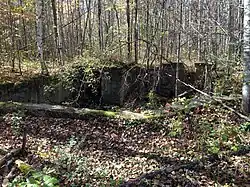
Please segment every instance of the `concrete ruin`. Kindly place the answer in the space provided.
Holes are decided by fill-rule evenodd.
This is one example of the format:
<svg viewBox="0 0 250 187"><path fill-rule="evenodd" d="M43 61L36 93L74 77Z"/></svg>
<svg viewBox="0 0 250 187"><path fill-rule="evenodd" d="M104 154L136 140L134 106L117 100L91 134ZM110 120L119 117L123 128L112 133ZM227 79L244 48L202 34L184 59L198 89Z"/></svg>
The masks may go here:
<svg viewBox="0 0 250 187"><path fill-rule="evenodd" d="M158 94L164 97L169 98L173 97L175 92L176 76L176 63L164 64L160 67L156 67L149 69L138 67L131 67L127 68L119 67L107 68L98 74L101 78L98 87L98 98L93 99L95 103L106 105L122 105L128 101L133 97L144 97L150 90L154 90ZM51 93L49 97L45 95L45 88L49 86L50 82L48 77L37 77L18 84L0 84L0 101L12 101L28 103L37 103L60 104L74 99L67 89L65 89L63 85L59 83L57 84L57 88ZM198 69L196 72L188 72L185 68L184 64L179 64L179 79L185 82L192 84L198 82L200 86L204 83L204 78L202 70L204 65L200 64L197 65ZM81 105L84 105L84 100L89 100L91 99L89 91L83 90L79 98ZM189 89L178 83L178 95ZM190 73L194 77L190 81ZM84 85L84 89L88 87Z"/></svg>

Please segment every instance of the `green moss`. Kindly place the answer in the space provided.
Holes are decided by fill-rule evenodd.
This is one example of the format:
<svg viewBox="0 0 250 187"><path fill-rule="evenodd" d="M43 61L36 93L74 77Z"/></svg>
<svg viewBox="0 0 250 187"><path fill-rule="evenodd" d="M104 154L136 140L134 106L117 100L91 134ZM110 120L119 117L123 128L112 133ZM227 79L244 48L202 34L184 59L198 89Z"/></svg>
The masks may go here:
<svg viewBox="0 0 250 187"><path fill-rule="evenodd" d="M145 115L144 118L147 119L156 119L164 117L164 116L159 114L156 114L152 115Z"/></svg>
<svg viewBox="0 0 250 187"><path fill-rule="evenodd" d="M112 111L103 111L104 113L103 114L108 117L116 117L117 115L117 113Z"/></svg>
<svg viewBox="0 0 250 187"><path fill-rule="evenodd" d="M49 106L40 105L24 104L16 102L0 102L0 109L2 113L15 112L20 110L24 110L33 113L37 110L41 110L47 112L48 115L57 116L62 110L70 115L72 115L76 117L90 116L94 116L94 117L98 116L112 118L133 119L138 120L142 120L155 119L163 117L162 115L158 114L151 114L146 115L142 114L134 113L130 111L122 111L118 112L101 110L89 109L88 108L80 109L73 108L67 107L62 107L61 109L57 106L47 105Z"/></svg>
<svg viewBox="0 0 250 187"><path fill-rule="evenodd" d="M117 114L111 111L96 110L91 110L90 112L89 110L89 114L99 115L100 116L111 117L115 117L116 115Z"/></svg>
<svg viewBox="0 0 250 187"><path fill-rule="evenodd" d="M108 117L112 118L117 117L117 113L112 111L97 110L93 109L84 109L82 110L78 113L82 116L86 115L95 116L99 116Z"/></svg>
<svg viewBox="0 0 250 187"><path fill-rule="evenodd" d="M0 102L0 108L9 108L16 107L20 107L23 105L21 103L15 102Z"/></svg>

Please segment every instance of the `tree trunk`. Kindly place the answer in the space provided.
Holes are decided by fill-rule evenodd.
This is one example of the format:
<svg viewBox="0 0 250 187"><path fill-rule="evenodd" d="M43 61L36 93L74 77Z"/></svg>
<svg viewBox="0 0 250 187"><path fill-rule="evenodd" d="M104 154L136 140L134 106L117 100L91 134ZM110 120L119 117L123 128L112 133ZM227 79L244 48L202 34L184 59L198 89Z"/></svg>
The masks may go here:
<svg viewBox="0 0 250 187"><path fill-rule="evenodd" d="M102 21L102 17L101 19L102 13L102 7L101 0L98 0L98 27L99 43L99 47L102 52L103 48L103 34Z"/></svg>
<svg viewBox="0 0 250 187"><path fill-rule="evenodd" d="M59 40L58 30L57 17L57 12L55 0L51 0L52 10L53 14L54 30L54 40L57 52L57 55L56 55L59 61L59 65L62 65L62 57L61 46Z"/></svg>
<svg viewBox="0 0 250 187"><path fill-rule="evenodd" d="M138 26L139 28L138 19L138 0L135 0L135 18L134 33L134 44L135 58L135 62L137 65L138 61Z"/></svg>
<svg viewBox="0 0 250 187"><path fill-rule="evenodd" d="M15 70L15 61L16 57L15 50L15 34L16 36L15 31L13 18L12 11L12 7L11 3L13 3L9 0L8 0L9 16L9 21L10 27L11 37L10 44L11 42L10 50L11 48L10 52L11 50L10 55L11 53L10 57L11 61L12 72L16 71Z"/></svg>
<svg viewBox="0 0 250 187"><path fill-rule="evenodd" d="M127 39L128 55L128 60L130 63L131 59L131 37L130 37L131 35L130 30L131 32L130 20L131 22L130 17L130 0L125 1L127 2L126 12L127 16L127 28L128 26L127 33Z"/></svg>
<svg viewBox="0 0 250 187"><path fill-rule="evenodd" d="M229 42L228 47L228 54L227 71L227 77L229 77L230 76L231 62L233 60L234 48L234 41L235 43L234 38L234 8L233 1L231 0L229 2L229 6L228 27Z"/></svg>
<svg viewBox="0 0 250 187"><path fill-rule="evenodd" d="M113 6L115 13L115 14L117 21L118 36L119 34L118 38L119 46L119 53L121 59L122 57L122 50L121 35L122 34L121 31L120 22L119 15L118 11L116 7L116 5L113 1Z"/></svg>
<svg viewBox="0 0 250 187"><path fill-rule="evenodd" d="M146 32L146 40L149 41L149 14L150 14L149 10L150 6L149 4L149 0L147 0L147 4L146 7L147 5L146 16L146 30L145 28ZM148 41L146 44L146 66L148 70L149 67L149 62L150 50L150 46Z"/></svg>
<svg viewBox="0 0 250 187"><path fill-rule="evenodd" d="M244 53L243 55L244 67L243 86L242 91L243 111L246 113L250 113L250 0L244 0L244 12L245 10L244 17Z"/></svg>
<svg viewBox="0 0 250 187"><path fill-rule="evenodd" d="M37 32L37 42L38 54L40 62L42 73L47 75L48 73L48 71L44 61L43 50L43 0L36 0L36 16Z"/></svg>
<svg viewBox="0 0 250 187"><path fill-rule="evenodd" d="M178 38L177 59L176 70L176 74L175 89L175 97L178 98L179 93L178 89L179 91L179 85L177 80L179 79L179 67L181 55L181 39L182 29L183 9L183 4L182 0L180 0L180 24Z"/></svg>

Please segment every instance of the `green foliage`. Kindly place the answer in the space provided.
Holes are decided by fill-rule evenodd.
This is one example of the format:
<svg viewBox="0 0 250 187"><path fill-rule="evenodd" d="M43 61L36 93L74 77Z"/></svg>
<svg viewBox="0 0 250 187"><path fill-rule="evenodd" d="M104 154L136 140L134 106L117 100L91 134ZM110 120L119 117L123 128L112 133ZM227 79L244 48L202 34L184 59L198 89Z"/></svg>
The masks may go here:
<svg viewBox="0 0 250 187"><path fill-rule="evenodd" d="M245 123L240 126L233 125L225 119L219 119L217 116L218 114L223 115L230 115L230 112L222 110L221 108L213 105L206 105L202 104L199 100L193 99L180 98L178 99L174 99L171 105L178 113L177 117L170 119L169 126L170 130L169 135L173 137L179 137L183 132L184 128L183 124L186 122L183 122L186 114L195 116L192 120L191 118L192 124L187 124L197 136L198 149L209 154L215 154L217 155L226 154L230 152L236 152L243 148L242 147L244 143L243 134L249 132L249 123ZM209 112L214 111L215 115ZM206 110L209 113L205 114ZM198 122L194 120L199 119ZM225 114L222 113L225 112Z"/></svg>
<svg viewBox="0 0 250 187"><path fill-rule="evenodd" d="M185 112L189 112L189 104L190 100L185 98L185 97L181 98L177 98L173 99L172 103L171 104L175 109L181 111L179 110L184 110Z"/></svg>
<svg viewBox="0 0 250 187"><path fill-rule="evenodd" d="M159 99L156 93L154 92L156 91L151 90L148 94L148 100L147 107L155 109L155 108L159 107L159 102L160 104Z"/></svg>
<svg viewBox="0 0 250 187"><path fill-rule="evenodd" d="M70 93L68 98L72 101L77 102L83 94L86 94L86 92L91 92L91 97L95 98L98 94L98 90L100 85L101 73L104 68L117 67L122 65L113 60L108 58L96 57L88 52L85 52L82 57L76 57L71 64L66 66L63 71L59 72L58 74L51 78L50 83L44 87L45 95L46 98L51 98L55 93L61 89L66 90Z"/></svg>
<svg viewBox="0 0 250 187"><path fill-rule="evenodd" d="M6 114L3 118L4 118L5 122L9 123L11 126L11 128L13 132L16 136L20 135L22 133L24 122L23 124L23 119L25 115L23 111L18 111L18 112L10 114Z"/></svg>
<svg viewBox="0 0 250 187"><path fill-rule="evenodd" d="M33 171L33 168L28 164L20 160L16 160L15 163L18 167L21 172L25 174L27 174L32 171Z"/></svg>
<svg viewBox="0 0 250 187"><path fill-rule="evenodd" d="M123 124L129 127L137 126L143 123L144 122L146 121L139 119L125 119L123 122Z"/></svg>
<svg viewBox="0 0 250 187"><path fill-rule="evenodd" d="M240 129L242 132L250 132L250 122L246 122L246 123L241 124Z"/></svg>
<svg viewBox="0 0 250 187"><path fill-rule="evenodd" d="M100 81L98 73L95 69L86 65L86 66L75 66L70 67L65 71L52 78L49 84L44 87L45 95L46 98L51 98L58 91L59 93L62 89L69 92L69 97L72 101L76 100L76 102L80 99L79 96L81 96L86 90L87 89L91 91L92 95L97 95L98 92L99 82Z"/></svg>
<svg viewBox="0 0 250 187"><path fill-rule="evenodd" d="M20 171L22 172L22 175L20 175L14 178L14 180L10 182L8 186L10 187L14 187L18 186L23 187L59 187L59 183L58 179L49 175L44 172L38 171L34 169L28 164L20 160L16 160L15 163Z"/></svg>
<svg viewBox="0 0 250 187"><path fill-rule="evenodd" d="M53 167L54 174L55 174L62 177L63 178L67 178L68 181L73 185L79 185L78 181L82 181L86 180L89 175L90 172L87 166L87 159L81 155L77 155L72 153L72 150L79 146L78 145L79 140L75 137L71 137L67 144L65 146L61 146L55 147L55 151L58 155L54 162L55 167ZM49 168L45 168L45 170L52 170Z"/></svg>
<svg viewBox="0 0 250 187"><path fill-rule="evenodd" d="M121 178L117 179L113 179L112 176L109 181L111 187L115 187L121 185L123 181L123 179Z"/></svg>
<svg viewBox="0 0 250 187"><path fill-rule="evenodd" d="M244 142L242 139L242 134L241 127L235 126L233 126L225 122L222 122L218 124L214 125L210 122L204 121L199 123L201 131L202 131L198 139L200 143L202 150L206 151L211 154L216 154L218 155L233 151L234 152L238 151L242 146L240 145Z"/></svg>
<svg viewBox="0 0 250 187"><path fill-rule="evenodd" d="M215 81L214 88L214 93L217 95L225 95L236 94L240 94L242 90L242 74L240 74L237 72L228 77L224 77L226 76L224 75L220 78Z"/></svg>
<svg viewBox="0 0 250 187"><path fill-rule="evenodd" d="M99 90L101 81L102 73L104 69L108 69L116 67L124 67L127 65L123 63L119 58L111 55L98 55L92 54L87 51L82 56L78 56L74 58L72 62L64 67L60 72L53 76L48 84L44 86L44 94L47 99L53 101L53 95L55 98L55 93L59 92L63 90L68 92L66 97L67 101L65 104L82 104L77 101L84 100L81 98L87 99L83 102L92 102L86 104L93 104L93 100L99 97L100 92ZM106 76L107 80L111 76ZM98 101L95 102L99 102L99 98Z"/></svg>
<svg viewBox="0 0 250 187"><path fill-rule="evenodd" d="M174 118L173 117L170 121L169 126L170 130L169 135L172 137L177 137L181 135L183 131L183 122L182 115L178 114L180 115L176 118L178 119Z"/></svg>
<svg viewBox="0 0 250 187"><path fill-rule="evenodd" d="M184 129L183 123L186 114L187 114L194 110L194 108L195 108L200 105L200 103L192 100L185 97L181 97L183 98L176 98L172 100L171 106L177 113L177 117L173 118L170 119L169 126L169 131L170 129L169 135L173 137L177 137L181 135L182 134Z"/></svg>
<svg viewBox="0 0 250 187"><path fill-rule="evenodd" d="M59 182L57 178L53 177L42 172L37 171L33 171L28 174L29 175L24 176L20 176L15 178L8 186L11 187L17 187L15 186L22 187L59 187Z"/></svg>
<svg viewBox="0 0 250 187"><path fill-rule="evenodd" d="M177 98L173 99L172 104L177 104L184 105L185 106L189 104L190 100L191 99L187 99L186 97L180 97L182 98Z"/></svg>
<svg viewBox="0 0 250 187"><path fill-rule="evenodd" d="M72 186L90 186L89 182L98 179L98 181L104 181L99 184L104 184L104 186L108 185L109 186L119 186L123 181L121 178L115 179L107 173L107 170L103 167L98 168L94 170L89 166L88 159L80 154L81 144L85 144L85 138L81 139L73 136L68 140L68 143L63 146L59 146L55 147L56 157L53 162L52 166L48 166L44 169L44 173L52 173L57 176L63 179L66 179L68 183ZM77 150L78 154L75 154Z"/></svg>

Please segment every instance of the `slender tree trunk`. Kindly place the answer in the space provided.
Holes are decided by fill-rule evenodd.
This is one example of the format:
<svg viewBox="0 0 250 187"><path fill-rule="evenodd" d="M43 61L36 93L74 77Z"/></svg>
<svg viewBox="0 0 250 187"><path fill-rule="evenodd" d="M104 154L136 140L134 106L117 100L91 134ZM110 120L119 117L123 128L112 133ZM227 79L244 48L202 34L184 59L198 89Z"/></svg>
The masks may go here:
<svg viewBox="0 0 250 187"><path fill-rule="evenodd" d="M92 15L90 10L89 26L89 30L88 34L89 38L89 45L91 49L93 46L93 45L92 42L93 44L92 39L93 41L92 37L93 29L91 17ZM95 2L94 5L95 7ZM90 1L91 3L91 0Z"/></svg>
<svg viewBox="0 0 250 187"><path fill-rule="evenodd" d="M26 26L25 19L23 17L24 13L23 8L21 11L22 15L22 19L21 17L22 23L22 28L23 32L22 37L22 41L24 48L23 46L23 50L26 50L27 46L27 42L28 44L27 39L27 33L26 29L27 31ZM23 6L23 0L19 0L19 3L22 8Z"/></svg>
<svg viewBox="0 0 250 187"><path fill-rule="evenodd" d="M179 67L181 55L181 38L182 30L183 14L183 3L182 1L184 0L180 0L180 19L179 17L180 21L180 24L178 38L178 46L177 57L176 72L176 76L175 91L175 97L178 98L178 93L179 95L178 91L179 87L178 81L179 77Z"/></svg>
<svg viewBox="0 0 250 187"><path fill-rule="evenodd" d="M83 54L83 49L85 48L86 44L85 39L86 41L86 35L89 21L90 17L90 12L91 0L86 0L87 14L86 20L84 26L82 40L81 51Z"/></svg>
<svg viewBox="0 0 250 187"><path fill-rule="evenodd" d="M77 42L78 41L77 45L78 49L78 55L82 55L82 49L81 51L82 47L82 26L81 11L81 2L82 1L78 0L76 1L78 6L77 6L78 26L78 33L77 38L78 38Z"/></svg>
<svg viewBox="0 0 250 187"><path fill-rule="evenodd" d="M19 35L17 43L17 47L18 59L18 66L20 75L22 75L22 71L21 67L22 63L22 55L23 55L21 51L24 51L24 49L21 50L22 46L22 43L23 39L22 41L23 36L27 35L24 33L22 33L23 24L20 23L19 26ZM23 5L22 6L22 1L20 0L18 2L18 4L21 8ZM21 18L20 14L18 19L19 19L20 22L22 20L23 22L23 18ZM22 10L22 14L23 16L23 12Z"/></svg>
<svg viewBox="0 0 250 187"><path fill-rule="evenodd" d="M149 41L149 7L150 9L149 5L150 7L149 2L149 0L147 0L147 4L146 17L146 40ZM148 69L149 67L149 62L150 50L150 46L148 41L146 44L146 65Z"/></svg>
<svg viewBox="0 0 250 187"><path fill-rule="evenodd" d="M130 64L131 60L131 29L130 20L131 22L130 15L130 0L125 1L127 2L126 8L127 20L127 40L128 56L128 61Z"/></svg>
<svg viewBox="0 0 250 187"><path fill-rule="evenodd" d="M48 71L44 61L43 46L43 0L36 0L36 14L37 30L37 42L38 54L40 62L42 73L43 74L48 74Z"/></svg>
<svg viewBox="0 0 250 187"><path fill-rule="evenodd" d="M57 54L56 55L59 60L59 65L62 65L62 54L60 45L58 31L57 16L57 12L55 0L51 0L51 3L53 15L54 31L54 40L57 52Z"/></svg>
<svg viewBox="0 0 250 187"><path fill-rule="evenodd" d="M245 10L244 17L244 57L243 59L244 63L244 67L243 86L242 91L243 111L246 113L250 113L250 0L244 0L244 12Z"/></svg>
<svg viewBox="0 0 250 187"><path fill-rule="evenodd" d="M99 43L99 47L102 52L103 48L103 33L102 20L102 16L101 18L102 14L102 5L101 0L98 0L98 27Z"/></svg>
<svg viewBox="0 0 250 187"><path fill-rule="evenodd" d="M8 6L9 10L8 15L9 13L9 18L10 32L11 38L10 42L11 40L10 51L11 51L10 54L11 54L10 56L11 62L12 72L16 71L15 70L15 61L16 57L15 50L15 35L14 22L12 12L12 7L11 3L13 3L9 0L8 1Z"/></svg>
<svg viewBox="0 0 250 187"><path fill-rule="evenodd" d="M167 47L166 48L166 58L169 59L170 47L169 42L170 44L169 40L170 42L170 34L169 33L171 20L170 19L170 15L169 11L165 11L167 12L166 18L167 18L166 28L166 32L168 32L167 36L166 37L166 42L165 42ZM169 5L169 1L167 5L168 7ZM169 7L168 10L170 9Z"/></svg>
<svg viewBox="0 0 250 187"><path fill-rule="evenodd" d="M201 35L201 18L202 20L201 15L202 17L201 8L201 0L198 0L198 12L199 10L198 15L198 34L197 32L198 36L198 40L197 43L198 41L197 45L198 43L197 50L197 58L199 62L202 60L201 55L201 46L202 42Z"/></svg>
<svg viewBox="0 0 250 187"><path fill-rule="evenodd" d="M227 71L227 77L229 77L230 76L231 62L233 58L234 50L234 37L233 33L234 29L234 9L233 0L230 0L229 3L229 8L228 25L229 42L228 47L228 54Z"/></svg>
<svg viewBox="0 0 250 187"><path fill-rule="evenodd" d="M138 19L138 0L135 0L135 18L134 33L134 44L135 58L135 62L137 65L138 61L138 26L139 28Z"/></svg>
<svg viewBox="0 0 250 187"><path fill-rule="evenodd" d="M122 57L122 48L121 45L122 47L121 40L121 33L122 35L121 31L120 22L119 15L118 11L116 7L116 5L113 1L113 7L114 9L117 22L118 35L119 45L119 49L120 57Z"/></svg>
<svg viewBox="0 0 250 187"><path fill-rule="evenodd" d="M63 6L62 2L60 5L58 1L59 18L58 26L59 24L58 29L58 34L59 32L58 38L59 46L58 46L60 50L61 55L60 53L61 61L62 65L64 65L64 54L65 48L64 35L65 37L64 33L63 26L62 28L64 21L64 15Z"/></svg>
<svg viewBox="0 0 250 187"><path fill-rule="evenodd" d="M188 7L189 5L188 18L188 28L189 28L193 27L191 26L192 22L191 24L192 20L192 13L191 2L189 1ZM193 38L188 35L188 45L187 43L188 47L188 58L190 62L191 60L192 49L191 42L191 38Z"/></svg>
<svg viewBox="0 0 250 187"><path fill-rule="evenodd" d="M161 32L160 47L161 47L160 50L160 64L164 63L163 62L164 50L165 49L164 44L165 35L164 28L165 18L164 20L165 16L165 1L163 1L162 4L162 8L161 12L162 10L161 23Z"/></svg>
<svg viewBox="0 0 250 187"><path fill-rule="evenodd" d="M239 35L240 43L239 41L239 45L238 56L237 54L239 60L240 59L242 58L242 54L244 53L242 53L244 38L243 40L244 31L243 26L244 28L244 9L243 0L239 0L239 24L238 28L239 26L238 30L240 30Z"/></svg>

